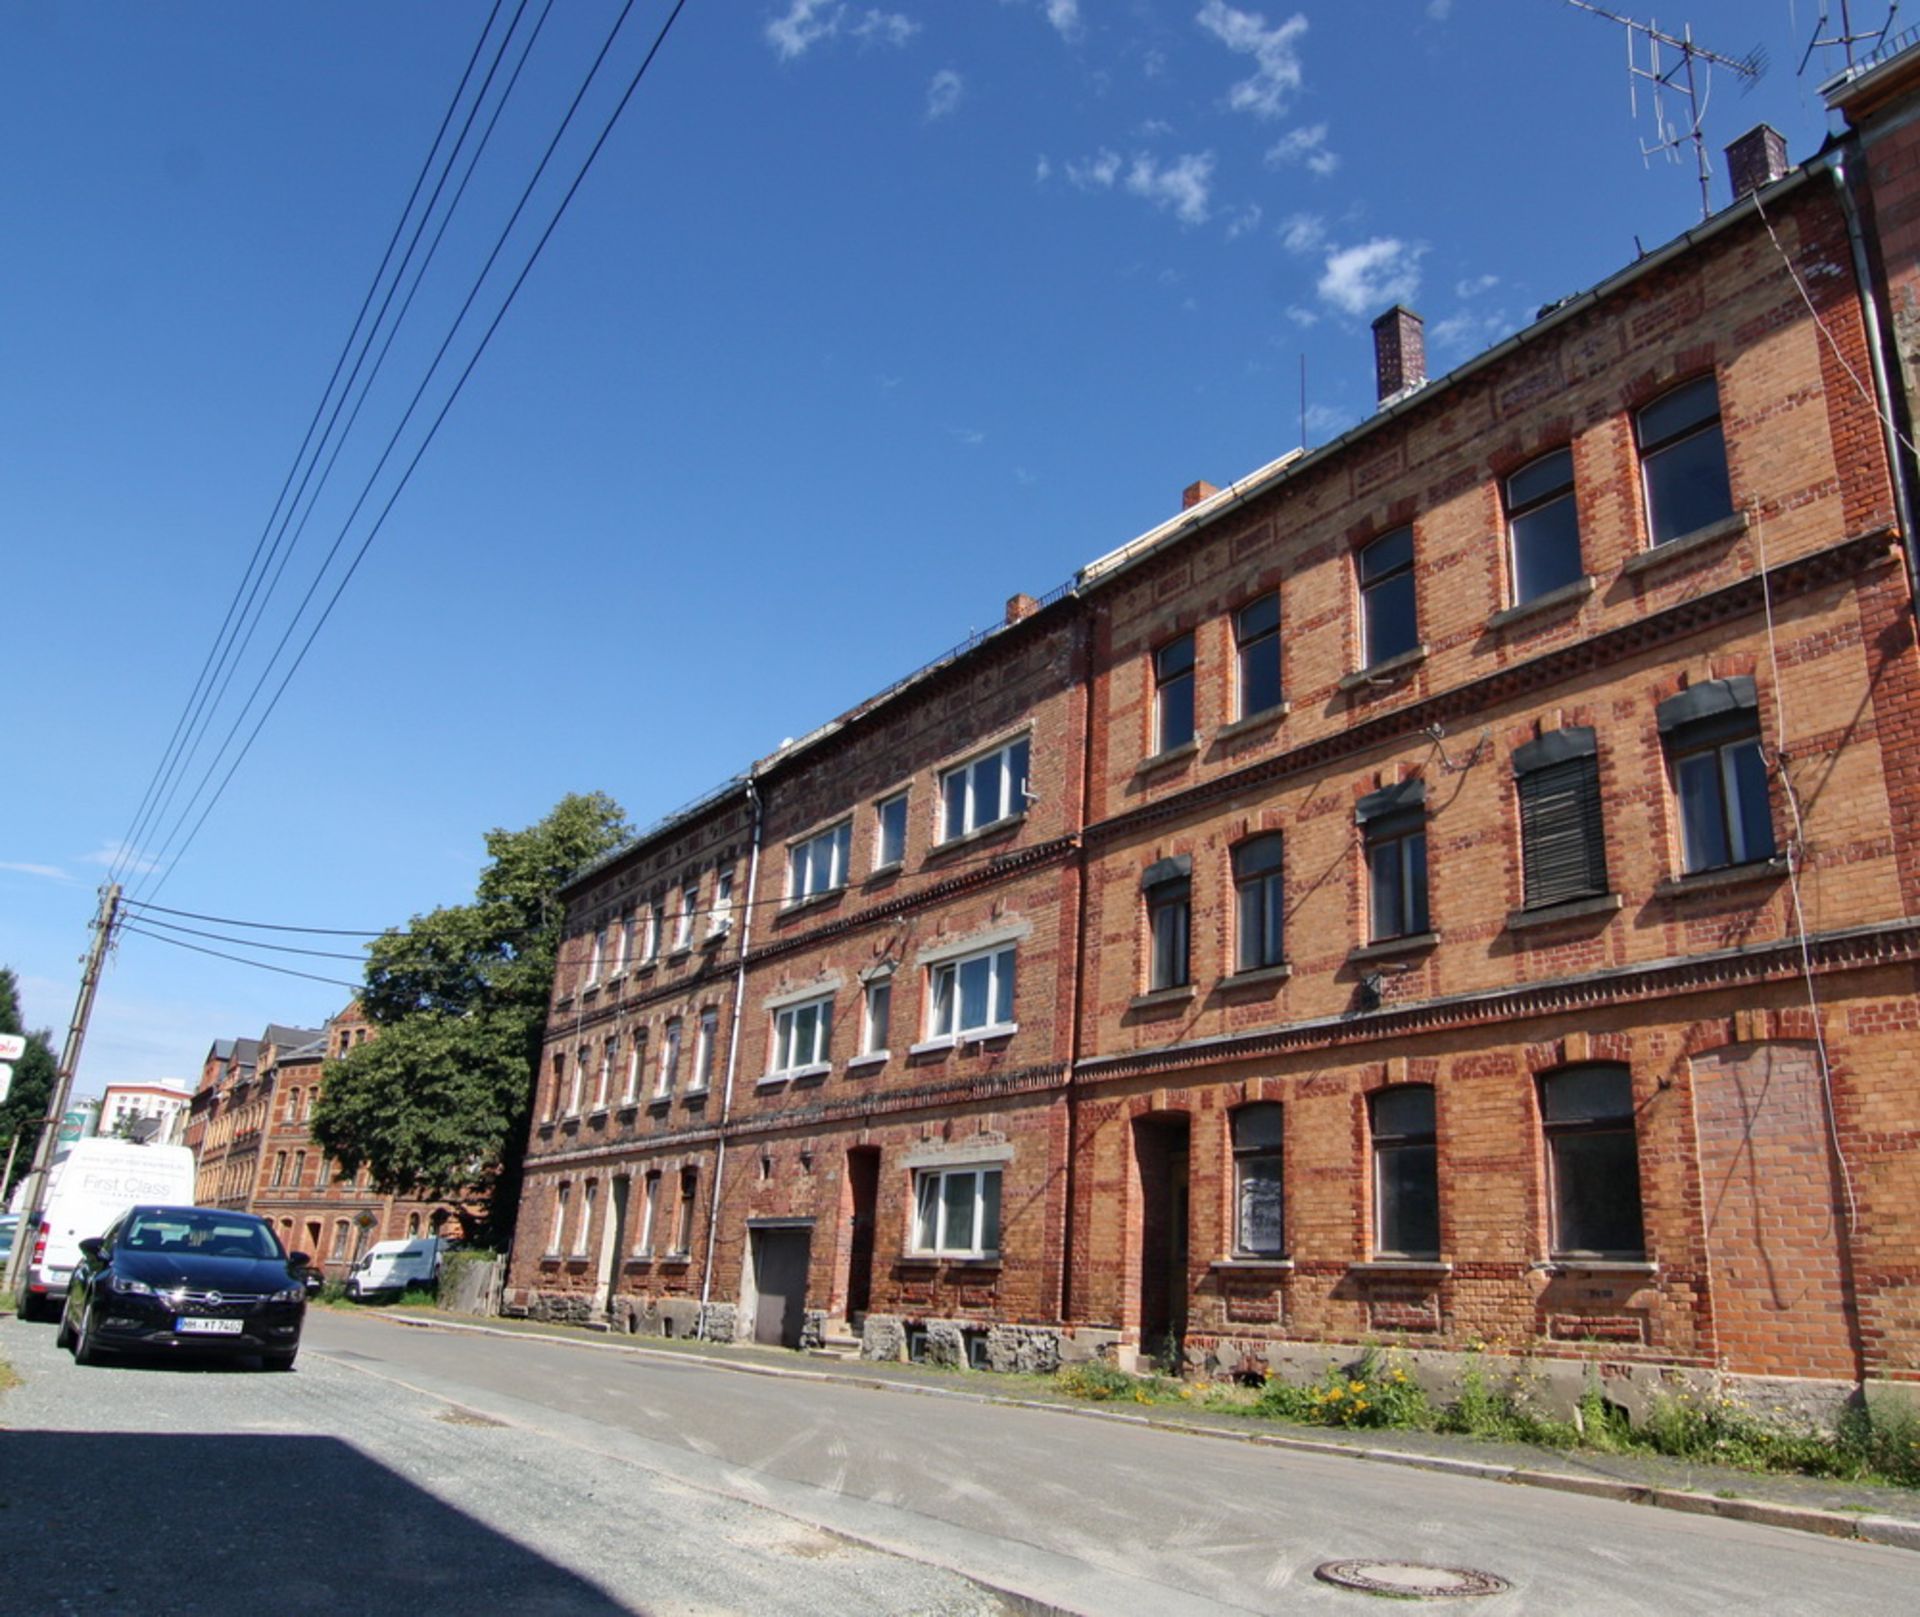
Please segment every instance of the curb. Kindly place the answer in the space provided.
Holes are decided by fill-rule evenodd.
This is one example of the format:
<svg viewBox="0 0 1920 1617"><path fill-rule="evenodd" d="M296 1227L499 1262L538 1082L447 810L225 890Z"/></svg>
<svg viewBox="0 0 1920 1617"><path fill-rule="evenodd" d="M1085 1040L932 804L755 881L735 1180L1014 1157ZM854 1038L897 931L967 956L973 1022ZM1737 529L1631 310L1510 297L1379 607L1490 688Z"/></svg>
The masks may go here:
<svg viewBox="0 0 1920 1617"><path fill-rule="evenodd" d="M1653 1484L1629 1482L1381 1448L1364 1448L1284 1434L1231 1430L1099 1407L916 1384L850 1373L736 1362L714 1354L655 1349L614 1341L603 1342L471 1323L384 1312L370 1316L404 1328L461 1332L522 1341L530 1339L572 1347L682 1363L691 1358L723 1372L844 1385L1042 1411L1298 1452L1444 1473L1770 1527L1920 1552L1920 1520L1837 1511L1707 1494Z"/></svg>

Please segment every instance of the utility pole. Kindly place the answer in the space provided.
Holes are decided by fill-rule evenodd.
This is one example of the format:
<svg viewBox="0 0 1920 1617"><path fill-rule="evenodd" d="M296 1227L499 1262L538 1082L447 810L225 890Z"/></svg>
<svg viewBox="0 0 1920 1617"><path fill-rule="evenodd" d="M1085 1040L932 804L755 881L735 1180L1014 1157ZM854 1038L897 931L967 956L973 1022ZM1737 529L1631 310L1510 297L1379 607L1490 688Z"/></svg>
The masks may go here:
<svg viewBox="0 0 1920 1617"><path fill-rule="evenodd" d="M25 1179L27 1192L22 1204L27 1214L19 1227L2 1291L17 1296L43 1207L47 1171L67 1104L84 1041L102 966L112 942L123 890L117 882L101 888L101 903L93 923L94 937L87 956L75 1008L35 1148L32 1165Z"/></svg>

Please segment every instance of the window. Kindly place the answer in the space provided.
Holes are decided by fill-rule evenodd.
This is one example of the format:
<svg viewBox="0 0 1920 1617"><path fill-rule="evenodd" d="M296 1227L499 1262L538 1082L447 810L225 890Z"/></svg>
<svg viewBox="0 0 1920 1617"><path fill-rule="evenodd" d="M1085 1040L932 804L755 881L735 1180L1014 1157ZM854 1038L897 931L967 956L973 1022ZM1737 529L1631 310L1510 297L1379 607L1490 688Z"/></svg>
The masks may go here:
<svg viewBox="0 0 1920 1617"><path fill-rule="evenodd" d="M665 1026L655 1092L656 1098L670 1095L675 1085L682 1038L682 1023L678 1017L669 1020Z"/></svg>
<svg viewBox="0 0 1920 1617"><path fill-rule="evenodd" d="M566 1215L570 1196L570 1184L562 1183L556 1188L553 1223L547 1250L551 1253L562 1251Z"/></svg>
<svg viewBox="0 0 1920 1617"><path fill-rule="evenodd" d="M305 1175L306 1152L299 1151L294 1154L291 1185L296 1188L302 1185Z"/></svg>
<svg viewBox="0 0 1920 1617"><path fill-rule="evenodd" d="M1583 576L1571 449L1561 449L1539 458L1508 477L1505 484L1511 553L1513 603L1521 605L1572 583Z"/></svg>
<svg viewBox="0 0 1920 1617"><path fill-rule="evenodd" d="M915 1251L953 1256L981 1256L997 1253L999 1245L1001 1170L997 1167L975 1167L959 1169L921 1170L916 1175Z"/></svg>
<svg viewBox="0 0 1920 1617"><path fill-rule="evenodd" d="M723 936L731 926L733 874L732 870L720 870L716 876L714 900L710 914L708 937L713 938Z"/></svg>
<svg viewBox="0 0 1920 1617"><path fill-rule="evenodd" d="M943 842L1025 812L1029 761L1029 740L1024 737L947 772L941 777Z"/></svg>
<svg viewBox="0 0 1920 1617"><path fill-rule="evenodd" d="M828 1062L830 1049L832 997L827 996L779 1009L775 1014L769 1075L782 1074Z"/></svg>
<svg viewBox="0 0 1920 1617"><path fill-rule="evenodd" d="M1362 612L1363 642L1366 666L1373 666L1415 649L1418 645L1412 527L1403 527L1377 538L1358 552L1357 562Z"/></svg>
<svg viewBox="0 0 1920 1617"><path fill-rule="evenodd" d="M617 973L633 963L635 958L636 929L637 923L635 914L631 909L623 913L618 926L616 956L614 969Z"/></svg>
<svg viewBox="0 0 1920 1617"><path fill-rule="evenodd" d="M1631 1078L1625 1066L1598 1064L1565 1069L1542 1077L1539 1094L1547 1152L1550 1195L1550 1243L1553 1256L1582 1255L1628 1259L1644 1257L1644 1239Z"/></svg>
<svg viewBox="0 0 1920 1617"><path fill-rule="evenodd" d="M651 962L657 958L660 944L661 914L658 900L647 904L641 917L642 937L640 958L644 962Z"/></svg>
<svg viewBox="0 0 1920 1617"><path fill-rule="evenodd" d="M1679 813L1683 867L1689 874L1770 859L1776 851L1768 794L1767 766L1759 738L1756 687L1750 675L1696 684L1658 707L1658 725L1670 759Z"/></svg>
<svg viewBox="0 0 1920 1617"><path fill-rule="evenodd" d="M332 1260L343 1260L347 1254L350 1229L348 1220L336 1220L334 1231L334 1237L330 1256Z"/></svg>
<svg viewBox="0 0 1920 1617"><path fill-rule="evenodd" d="M864 1016L861 1044L861 1054L883 1054L888 1050L890 1031L891 977L883 977L867 983L864 998Z"/></svg>
<svg viewBox="0 0 1920 1617"><path fill-rule="evenodd" d="M1362 798L1355 812L1365 840L1369 890L1370 941L1378 942L1423 934L1428 931L1425 787L1415 779Z"/></svg>
<svg viewBox="0 0 1920 1617"><path fill-rule="evenodd" d="M565 1055L560 1052L554 1052L551 1062L551 1081L546 1112L546 1120L551 1121L561 1109L565 1085Z"/></svg>
<svg viewBox="0 0 1920 1617"><path fill-rule="evenodd" d="M1185 744L1195 736L1194 637L1190 632L1160 647L1154 654L1155 692L1155 752L1162 752Z"/></svg>
<svg viewBox="0 0 1920 1617"><path fill-rule="evenodd" d="M420 1235L421 1223L420 1215L416 1212L409 1215L407 1227L407 1235L409 1239L416 1238Z"/></svg>
<svg viewBox="0 0 1920 1617"><path fill-rule="evenodd" d="M1234 1249L1237 1255L1273 1257L1285 1253L1283 1203L1282 1107L1276 1103L1258 1103L1241 1106L1231 1114L1236 1209Z"/></svg>
<svg viewBox="0 0 1920 1617"><path fill-rule="evenodd" d="M585 1256L589 1248L589 1232L597 1194L598 1182L591 1179L585 1182L575 1232L572 1256Z"/></svg>
<svg viewBox="0 0 1920 1617"><path fill-rule="evenodd" d="M1284 920L1285 904L1282 837L1276 833L1252 838L1236 846L1232 852L1236 911L1236 971L1251 972L1284 964Z"/></svg>
<svg viewBox="0 0 1920 1617"><path fill-rule="evenodd" d="M681 892L681 905L677 916L672 949L677 952L689 948L692 932L699 906L699 894L698 881L686 883Z"/></svg>
<svg viewBox="0 0 1920 1617"><path fill-rule="evenodd" d="M691 1254L698 1189L698 1170L689 1166L680 1172L680 1194L673 1252L677 1255L685 1256Z"/></svg>
<svg viewBox="0 0 1920 1617"><path fill-rule="evenodd" d="M607 941L607 929L603 924L594 933L591 940L589 961L586 978L587 985L591 986L600 980Z"/></svg>
<svg viewBox="0 0 1920 1617"><path fill-rule="evenodd" d="M634 1033L632 1045L627 1059L625 1079L621 1099L623 1105L630 1105L636 1100L641 1082L645 1056L647 1033L645 1028L637 1028Z"/></svg>
<svg viewBox="0 0 1920 1617"><path fill-rule="evenodd" d="M791 847L788 859L788 902L795 903L844 887L847 882L852 821L847 820Z"/></svg>
<svg viewBox="0 0 1920 1617"><path fill-rule="evenodd" d="M1733 510L1715 379L1710 374L1675 388L1639 411L1636 422L1651 545L1659 546L1730 517Z"/></svg>
<svg viewBox="0 0 1920 1617"><path fill-rule="evenodd" d="M1536 908L1604 894L1609 890L1594 730L1579 726L1551 732L1516 750L1513 761L1519 803L1526 907Z"/></svg>
<svg viewBox="0 0 1920 1617"><path fill-rule="evenodd" d="M586 1048L582 1047L574 1053L572 1078L566 1110L568 1116L578 1115L582 1107L588 1058Z"/></svg>
<svg viewBox="0 0 1920 1617"><path fill-rule="evenodd" d="M1439 1254L1437 1151L1434 1091L1429 1086L1415 1085L1382 1090L1373 1096L1370 1105L1375 1203L1375 1249L1377 1254L1431 1260Z"/></svg>
<svg viewBox="0 0 1920 1617"><path fill-rule="evenodd" d="M1190 980L1189 961L1190 923L1190 881L1191 859L1187 856L1175 856L1158 861L1143 874L1142 887L1146 905L1149 941L1148 988L1152 991L1186 986Z"/></svg>
<svg viewBox="0 0 1920 1617"><path fill-rule="evenodd" d="M930 966L928 1037L937 1039L1013 1031L1015 949L1009 946Z"/></svg>
<svg viewBox="0 0 1920 1617"><path fill-rule="evenodd" d="M611 1079L617 1061L619 1041L618 1035L611 1035L603 1042L594 1102L594 1111L606 1110L610 1096Z"/></svg>
<svg viewBox="0 0 1920 1617"><path fill-rule="evenodd" d="M1241 608L1234 617L1237 655L1237 717L1244 720L1273 709L1282 703L1279 621L1279 596L1271 592Z"/></svg>
<svg viewBox="0 0 1920 1617"><path fill-rule="evenodd" d="M717 1011L709 1009L701 1012L697 1033L692 1075L688 1091L703 1091L710 1087L713 1067L717 1030Z"/></svg>
<svg viewBox="0 0 1920 1617"><path fill-rule="evenodd" d="M282 1185L288 1160L286 1152L280 1152L276 1154L270 1183L274 1188Z"/></svg>
<svg viewBox="0 0 1920 1617"><path fill-rule="evenodd" d="M880 802L877 807L877 831L875 855L875 868L886 868L903 862L905 857L909 802L909 793L901 792Z"/></svg>
<svg viewBox="0 0 1920 1617"><path fill-rule="evenodd" d="M639 1229L634 1251L636 1255L650 1255L652 1251L660 1178L659 1171L652 1171L644 1175Z"/></svg>

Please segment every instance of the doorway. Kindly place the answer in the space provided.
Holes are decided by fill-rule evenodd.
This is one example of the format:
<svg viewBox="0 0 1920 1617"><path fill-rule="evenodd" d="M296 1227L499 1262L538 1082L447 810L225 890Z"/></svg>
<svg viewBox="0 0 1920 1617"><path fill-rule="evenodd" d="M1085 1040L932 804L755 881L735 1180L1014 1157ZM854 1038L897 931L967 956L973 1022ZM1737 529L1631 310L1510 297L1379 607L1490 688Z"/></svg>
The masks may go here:
<svg viewBox="0 0 1920 1617"><path fill-rule="evenodd" d="M810 1231L806 1228L751 1229L750 1234L754 1301L753 1340L760 1343L795 1348L799 1346L803 1327L810 1252Z"/></svg>
<svg viewBox="0 0 1920 1617"><path fill-rule="evenodd" d="M847 1153L847 1180L850 1204L848 1277L846 1291L846 1316L850 1327L857 1333L870 1306L880 1154L875 1147L854 1147Z"/></svg>
<svg viewBox="0 0 1920 1617"><path fill-rule="evenodd" d="M1140 1191L1139 1262L1139 1343L1143 1352L1176 1371L1180 1365L1186 1328L1189 1291L1189 1197L1188 1190L1190 1123L1184 1115L1139 1118L1133 1126Z"/></svg>
<svg viewBox="0 0 1920 1617"><path fill-rule="evenodd" d="M604 1317L609 1309L621 1254L624 1249L631 1179L624 1175L611 1180L611 1204L608 1217L604 1221L592 1309L596 1315Z"/></svg>

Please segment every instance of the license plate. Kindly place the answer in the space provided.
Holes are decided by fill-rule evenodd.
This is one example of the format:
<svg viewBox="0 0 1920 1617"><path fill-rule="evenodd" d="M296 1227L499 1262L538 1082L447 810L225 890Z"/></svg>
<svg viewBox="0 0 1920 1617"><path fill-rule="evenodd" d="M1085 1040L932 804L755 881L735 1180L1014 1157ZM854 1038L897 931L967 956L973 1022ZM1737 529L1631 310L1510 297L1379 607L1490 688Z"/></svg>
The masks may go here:
<svg viewBox="0 0 1920 1617"><path fill-rule="evenodd" d="M175 1334L241 1334L243 1322L237 1319L219 1319L182 1316L177 1318L175 1324Z"/></svg>

